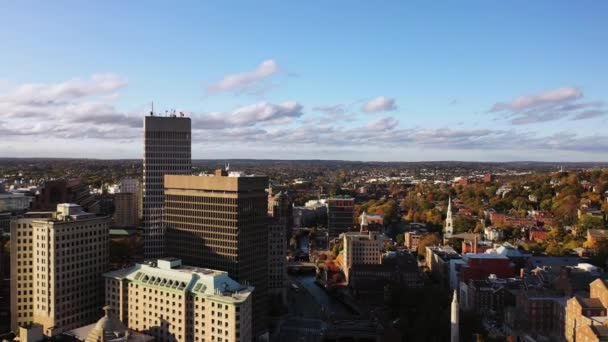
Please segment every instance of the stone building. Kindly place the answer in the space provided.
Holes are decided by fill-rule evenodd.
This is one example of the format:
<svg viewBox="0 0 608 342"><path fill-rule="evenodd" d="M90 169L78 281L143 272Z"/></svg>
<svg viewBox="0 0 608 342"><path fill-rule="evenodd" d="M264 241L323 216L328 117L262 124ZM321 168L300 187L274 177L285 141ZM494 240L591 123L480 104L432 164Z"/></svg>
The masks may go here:
<svg viewBox="0 0 608 342"><path fill-rule="evenodd" d="M32 213L11 223L11 240L16 242L12 261L12 325L15 332L19 326L35 323L42 326L44 335L54 336L63 332L95 321L99 316L103 301L103 284L101 276L108 267L109 217L100 217L83 211L79 205L65 203L57 205L57 211L52 213Z"/></svg>
<svg viewBox="0 0 608 342"><path fill-rule="evenodd" d="M142 264L104 274L106 289L106 304L117 308L117 317L131 329L154 336L157 341L187 341L248 342L252 340L252 297L253 287L241 284L230 278L227 272L182 265L181 260L174 258L163 258L154 263Z"/></svg>

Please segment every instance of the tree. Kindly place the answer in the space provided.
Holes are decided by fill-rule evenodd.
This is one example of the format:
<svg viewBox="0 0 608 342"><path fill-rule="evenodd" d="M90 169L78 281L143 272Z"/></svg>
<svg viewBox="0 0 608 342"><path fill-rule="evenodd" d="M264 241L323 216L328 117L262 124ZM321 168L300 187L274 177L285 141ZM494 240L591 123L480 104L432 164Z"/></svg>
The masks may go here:
<svg viewBox="0 0 608 342"><path fill-rule="evenodd" d="M602 217L587 215L583 215L579 221L579 224L581 228L585 231L589 229L604 229L605 227L604 222Z"/></svg>
<svg viewBox="0 0 608 342"><path fill-rule="evenodd" d="M476 225L476 220L473 219L468 217L462 216L456 216L454 219L454 228L455 232L459 233L462 232L469 232L474 230Z"/></svg>
<svg viewBox="0 0 608 342"><path fill-rule="evenodd" d="M396 244L399 245L403 245L405 240L404 238L404 234L402 233L401 233L396 236Z"/></svg>
<svg viewBox="0 0 608 342"><path fill-rule="evenodd" d="M290 240L289 245L292 250L295 250L297 244L297 240L295 236L292 236Z"/></svg>
<svg viewBox="0 0 608 342"><path fill-rule="evenodd" d="M441 241L440 237L438 233L432 233L426 235L419 241L418 248L418 255L420 256L424 256L426 252L426 247L429 246L439 245Z"/></svg>
<svg viewBox="0 0 608 342"><path fill-rule="evenodd" d="M337 257L342 249L342 248L341 244L335 244L332 249L332 253L335 259L336 256Z"/></svg>
<svg viewBox="0 0 608 342"><path fill-rule="evenodd" d="M551 210L553 201L552 198L545 198L547 199L543 199L540 203L540 209L543 210Z"/></svg>

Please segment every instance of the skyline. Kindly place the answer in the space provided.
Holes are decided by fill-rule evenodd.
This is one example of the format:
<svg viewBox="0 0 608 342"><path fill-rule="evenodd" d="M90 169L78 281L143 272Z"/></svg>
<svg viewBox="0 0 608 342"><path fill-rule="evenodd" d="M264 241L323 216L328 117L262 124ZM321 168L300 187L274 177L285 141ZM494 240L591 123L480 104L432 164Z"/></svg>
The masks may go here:
<svg viewBox="0 0 608 342"><path fill-rule="evenodd" d="M137 159L143 154L143 120L153 100L155 109L184 111L193 121L192 159L305 159L382 161L460 160L465 161L608 161L608 136L604 131L608 113L606 76L608 48L600 43L608 39L608 3L592 2L585 6L562 1L491 3L472 1L465 4L411 4L389 3L381 8L364 3L355 8L344 1L321 5L272 2L232 5L193 2L179 8L152 1L144 8L117 2L90 4L63 1L62 5L11 3L0 4L0 19L5 25L0 35L6 49L0 57L0 135L9 139L0 146L0 157L82 157L108 159ZM170 13L180 19L159 24Z"/></svg>

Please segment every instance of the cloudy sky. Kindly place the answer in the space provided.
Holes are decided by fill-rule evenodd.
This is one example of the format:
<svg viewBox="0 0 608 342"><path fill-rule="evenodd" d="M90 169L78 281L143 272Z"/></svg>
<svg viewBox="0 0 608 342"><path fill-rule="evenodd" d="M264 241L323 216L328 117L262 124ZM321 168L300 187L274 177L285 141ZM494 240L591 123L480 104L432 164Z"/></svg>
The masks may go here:
<svg viewBox="0 0 608 342"><path fill-rule="evenodd" d="M166 1L34 2L0 2L0 157L46 157L141 158L142 152L142 121L153 100L155 111L180 110L193 119L193 158L347 159L354 160L608 161L608 1L420 1L414 2L278 1L180 1L178 6Z"/></svg>

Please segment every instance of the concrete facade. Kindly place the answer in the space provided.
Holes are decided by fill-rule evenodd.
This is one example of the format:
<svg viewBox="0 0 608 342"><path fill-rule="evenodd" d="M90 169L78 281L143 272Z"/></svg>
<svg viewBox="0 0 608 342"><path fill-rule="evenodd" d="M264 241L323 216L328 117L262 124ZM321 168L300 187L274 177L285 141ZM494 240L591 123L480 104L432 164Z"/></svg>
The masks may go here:
<svg viewBox="0 0 608 342"><path fill-rule="evenodd" d="M108 266L109 226L110 219L83 212L80 206L72 204L58 204L56 213L38 218L25 217L12 223L11 232L15 234L17 245L16 254L13 260L16 272L13 284L16 295L13 303L16 307L11 311L17 314L12 326L26 325L30 323L40 324L43 328L43 333L48 336L53 336L88 323L95 322L99 316L103 301L103 285L101 274L106 271Z"/></svg>
<svg viewBox="0 0 608 342"><path fill-rule="evenodd" d="M186 264L199 267L207 267L228 272L231 277L242 283L252 284L255 288L253 296L253 318L254 334L262 333L266 328L266 320L268 305L268 240L269 234L268 227L269 219L267 214L268 206L266 189L268 184L268 178L264 176L246 176L236 173L229 174L219 169L215 176L165 176L165 210L164 223L167 228L167 248L168 255L182 259Z"/></svg>
<svg viewBox="0 0 608 342"><path fill-rule="evenodd" d="M185 342L189 341L246 342L252 341L252 295L253 287L240 284L230 278L226 272L180 265L182 260L172 258L165 258L149 264L138 264L133 267L115 271L104 274L106 289L106 305L118 308L118 318L131 329L154 336L157 341Z"/></svg>

